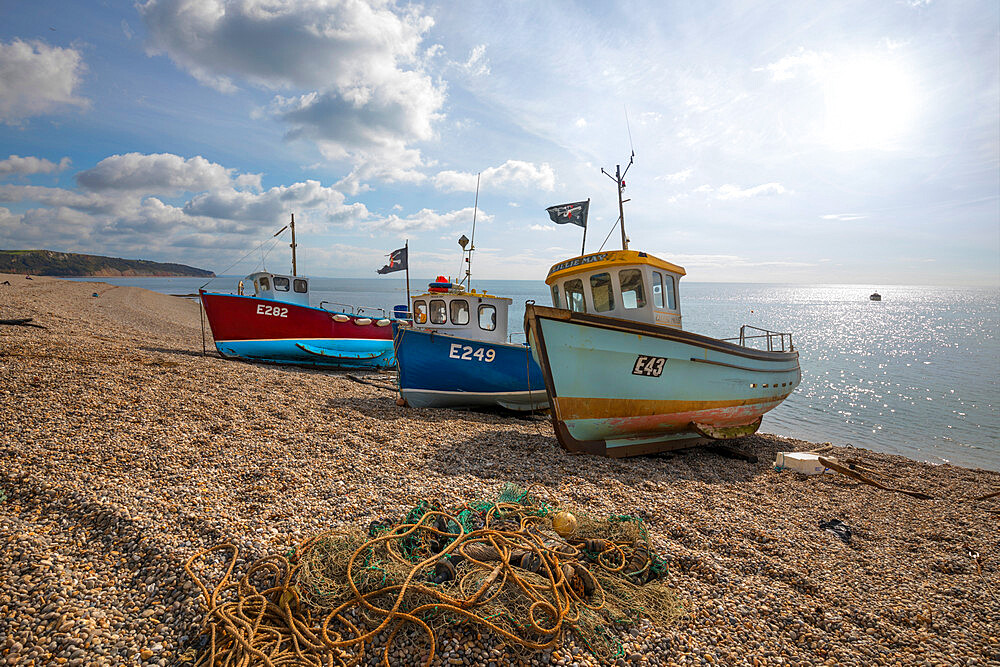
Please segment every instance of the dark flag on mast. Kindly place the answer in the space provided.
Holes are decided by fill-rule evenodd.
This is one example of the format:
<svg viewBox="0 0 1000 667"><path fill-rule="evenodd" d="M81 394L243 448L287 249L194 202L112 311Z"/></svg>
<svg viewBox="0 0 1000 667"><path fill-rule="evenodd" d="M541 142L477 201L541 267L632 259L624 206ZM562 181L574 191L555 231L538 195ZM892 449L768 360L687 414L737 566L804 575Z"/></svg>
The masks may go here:
<svg viewBox="0 0 1000 667"><path fill-rule="evenodd" d="M408 269L408 257L407 246L390 252L388 264L377 270L377 274L385 274Z"/></svg>
<svg viewBox="0 0 1000 667"><path fill-rule="evenodd" d="M589 207L589 200L571 203L549 207L546 209L549 214L552 221L558 224L573 224L582 227L586 230Z"/></svg>

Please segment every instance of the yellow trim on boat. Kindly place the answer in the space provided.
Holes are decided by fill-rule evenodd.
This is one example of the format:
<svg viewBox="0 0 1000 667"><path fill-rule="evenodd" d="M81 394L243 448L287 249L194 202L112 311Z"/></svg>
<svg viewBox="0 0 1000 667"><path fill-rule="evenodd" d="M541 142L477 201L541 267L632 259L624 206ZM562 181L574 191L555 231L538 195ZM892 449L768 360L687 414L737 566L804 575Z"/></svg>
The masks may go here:
<svg viewBox="0 0 1000 667"><path fill-rule="evenodd" d="M613 265L632 264L645 264L680 275L687 275L684 268L643 252L631 250L615 250L584 255L560 262L551 267L545 282L550 285L557 280L576 273Z"/></svg>
<svg viewBox="0 0 1000 667"><path fill-rule="evenodd" d="M413 295L411 299L439 299L445 297L459 297L469 299L473 298L486 299L502 302L513 303L513 299L484 292L450 291L445 292L427 292Z"/></svg>

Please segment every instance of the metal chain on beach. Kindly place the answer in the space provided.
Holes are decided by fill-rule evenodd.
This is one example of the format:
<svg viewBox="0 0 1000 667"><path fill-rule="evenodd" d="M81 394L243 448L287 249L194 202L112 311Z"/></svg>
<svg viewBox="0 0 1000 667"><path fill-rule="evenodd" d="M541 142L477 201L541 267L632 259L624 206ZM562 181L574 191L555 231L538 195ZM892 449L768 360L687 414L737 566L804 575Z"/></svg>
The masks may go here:
<svg viewBox="0 0 1000 667"><path fill-rule="evenodd" d="M446 509L431 501L421 501L400 521L373 521L368 530L333 530L311 537L285 555L272 555L252 563L238 580L233 579L240 550L228 543L197 552L184 567L201 592L204 611L202 648L194 664L207 666L252 665L359 665L370 646L382 644L381 664L388 665L395 649L422 650L426 666L434 660L438 635L458 626L471 626L493 634L503 644L528 653L556 647L566 632L573 632L595 654L612 660L622 655L615 627L634 625L644 618L663 625L677 616L679 608L664 581L666 562L654 553L642 518L625 516L597 520L584 515L578 518L509 484L494 501L471 501ZM575 528L565 539L552 531L552 525ZM214 587L203 583L211 567L219 576Z"/></svg>

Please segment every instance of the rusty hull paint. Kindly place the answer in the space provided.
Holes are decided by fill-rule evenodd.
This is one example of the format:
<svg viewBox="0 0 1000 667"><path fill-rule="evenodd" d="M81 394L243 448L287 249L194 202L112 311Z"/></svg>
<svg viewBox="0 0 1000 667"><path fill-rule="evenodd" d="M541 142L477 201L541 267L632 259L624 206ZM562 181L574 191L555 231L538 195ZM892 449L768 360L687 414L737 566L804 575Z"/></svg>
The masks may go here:
<svg viewBox="0 0 1000 667"><path fill-rule="evenodd" d="M696 426L711 425L718 429L740 428L759 423L763 414L783 401L784 396L771 400L747 402L740 401L733 405L682 410L672 410L676 405L686 403L679 401L642 401L622 399L596 399L600 409L590 413L582 409L589 400L579 399L555 398L561 419L569 432L579 434L582 429L573 424L578 420L587 420L585 429L592 433L599 431L602 439L615 439L666 435L695 432L707 437L717 437L698 430ZM572 414L562 410L565 405L571 406Z"/></svg>
<svg viewBox="0 0 1000 667"><path fill-rule="evenodd" d="M697 423L693 424L696 431L700 434L715 440L720 440L733 439L747 436L757 432L762 422L762 415L754 422L749 424L723 427L716 426L708 424L701 424Z"/></svg>
<svg viewBox="0 0 1000 667"><path fill-rule="evenodd" d="M785 393L778 396L735 400L702 401L659 400L560 397L556 399L562 419L603 419L619 415L630 417L651 416L692 416L683 423L697 421L696 416L701 415L714 419L721 419L733 424L746 422L742 417L756 413L762 414L784 400L790 393Z"/></svg>

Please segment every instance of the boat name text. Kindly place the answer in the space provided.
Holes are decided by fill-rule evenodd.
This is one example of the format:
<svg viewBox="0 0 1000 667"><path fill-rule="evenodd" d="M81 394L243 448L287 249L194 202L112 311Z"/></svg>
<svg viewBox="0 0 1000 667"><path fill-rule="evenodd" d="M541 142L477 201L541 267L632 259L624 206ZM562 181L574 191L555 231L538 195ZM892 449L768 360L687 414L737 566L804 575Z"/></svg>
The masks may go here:
<svg viewBox="0 0 1000 667"><path fill-rule="evenodd" d="M552 267L549 272L549 275L560 271L564 269L580 265L603 261L607 259L608 255L607 252L590 256L577 258L560 263Z"/></svg>
<svg viewBox="0 0 1000 667"><path fill-rule="evenodd" d="M660 377L665 366L666 358L639 355L632 369L632 374L653 377Z"/></svg>
<svg viewBox="0 0 1000 667"><path fill-rule="evenodd" d="M287 318L288 314L288 308L262 304L258 304L256 314L269 315L277 317L283 317Z"/></svg>
<svg viewBox="0 0 1000 667"><path fill-rule="evenodd" d="M470 346L465 346L455 343L450 346L449 358L464 360L473 360L473 358L480 361L489 363L494 361L496 354L495 350L491 349L485 350L481 347L475 349Z"/></svg>

